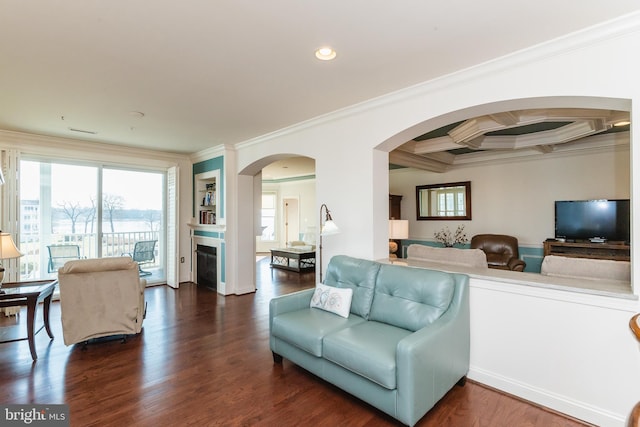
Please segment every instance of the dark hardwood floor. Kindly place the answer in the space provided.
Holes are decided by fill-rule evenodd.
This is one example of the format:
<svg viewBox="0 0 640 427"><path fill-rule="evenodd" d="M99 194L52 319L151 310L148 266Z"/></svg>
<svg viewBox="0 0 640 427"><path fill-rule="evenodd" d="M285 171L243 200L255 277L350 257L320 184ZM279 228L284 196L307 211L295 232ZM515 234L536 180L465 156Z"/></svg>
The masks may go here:
<svg viewBox="0 0 640 427"><path fill-rule="evenodd" d="M65 403L69 405L72 426L254 426L396 426L398 422L285 360L282 366L273 363L268 341L268 301L275 296L314 286L314 273L300 274L270 269L267 258L258 263L258 289L255 294L223 297L191 284L183 284L178 291L163 286L146 289L148 310L142 333L123 344L118 341L90 344L84 352L80 345L67 347L63 345L58 302L52 304L52 327L55 339L50 342L44 330L37 335L36 343L39 359L32 363L27 341L0 344L0 402L5 404L36 403L48 404ZM418 426L579 426L583 424L495 391L469 380L464 387L455 387L419 422ZM5 327L16 322L12 319L0 319Z"/></svg>

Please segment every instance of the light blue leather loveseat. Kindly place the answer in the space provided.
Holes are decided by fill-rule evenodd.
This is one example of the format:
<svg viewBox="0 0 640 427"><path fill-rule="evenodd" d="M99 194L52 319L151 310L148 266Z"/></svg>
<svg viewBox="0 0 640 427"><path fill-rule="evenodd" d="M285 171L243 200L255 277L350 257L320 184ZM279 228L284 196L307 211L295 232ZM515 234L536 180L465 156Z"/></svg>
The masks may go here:
<svg viewBox="0 0 640 427"><path fill-rule="evenodd" d="M449 390L457 383L464 384L468 370L470 349L468 279L466 275L379 263L340 255L332 258L327 269L325 285L354 290L348 318L309 306L315 289L305 290L272 299L270 303L270 346L276 363L281 363L283 357L376 407L407 425L414 425Z"/></svg>

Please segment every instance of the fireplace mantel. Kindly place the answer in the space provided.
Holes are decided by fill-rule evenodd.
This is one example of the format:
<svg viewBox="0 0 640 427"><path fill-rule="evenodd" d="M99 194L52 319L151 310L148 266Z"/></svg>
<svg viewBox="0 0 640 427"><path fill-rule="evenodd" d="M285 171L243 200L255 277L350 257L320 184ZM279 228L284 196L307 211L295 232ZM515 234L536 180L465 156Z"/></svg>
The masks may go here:
<svg viewBox="0 0 640 427"><path fill-rule="evenodd" d="M200 231L219 232L224 232L226 229L226 225L222 224L216 224L212 225L204 224L199 224L195 222L195 218L190 222L186 224L191 228L191 229Z"/></svg>

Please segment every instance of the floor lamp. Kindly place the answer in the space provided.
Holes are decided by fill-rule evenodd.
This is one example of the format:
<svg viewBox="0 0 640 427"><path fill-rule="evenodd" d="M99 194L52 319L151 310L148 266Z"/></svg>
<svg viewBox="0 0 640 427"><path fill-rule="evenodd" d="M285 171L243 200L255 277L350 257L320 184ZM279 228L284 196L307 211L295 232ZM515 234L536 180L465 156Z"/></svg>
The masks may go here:
<svg viewBox="0 0 640 427"><path fill-rule="evenodd" d="M329 210L326 205L327 204L322 204L320 208L320 228L319 253L320 282L322 283L322 240L323 236L336 234L340 232L339 228L337 226L334 222L332 218ZM323 219L322 213L324 207L325 213L325 220L324 225L322 221Z"/></svg>

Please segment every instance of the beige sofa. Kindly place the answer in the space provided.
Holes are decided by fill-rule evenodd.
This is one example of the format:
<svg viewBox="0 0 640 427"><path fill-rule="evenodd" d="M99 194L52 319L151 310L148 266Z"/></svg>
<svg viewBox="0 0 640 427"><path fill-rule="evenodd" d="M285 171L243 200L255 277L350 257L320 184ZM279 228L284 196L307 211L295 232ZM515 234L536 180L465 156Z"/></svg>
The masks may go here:
<svg viewBox="0 0 640 427"><path fill-rule="evenodd" d="M460 266L479 268L488 268L486 255L481 249L466 249L438 247L434 247L418 244L410 244L407 249L407 260L412 260L432 262L436 263Z"/></svg>
<svg viewBox="0 0 640 427"><path fill-rule="evenodd" d="M58 272L60 292L61 315L64 343L68 345L105 336L138 334L141 330L145 312L144 291L147 281L139 278L138 264L129 257L119 257L68 261Z"/></svg>
<svg viewBox="0 0 640 427"><path fill-rule="evenodd" d="M599 259L568 257L552 255L549 255L544 257L541 267L541 274L549 276L584 279L599 280L608 280L620 282L629 283L631 279L631 270L629 261L619 261Z"/></svg>

